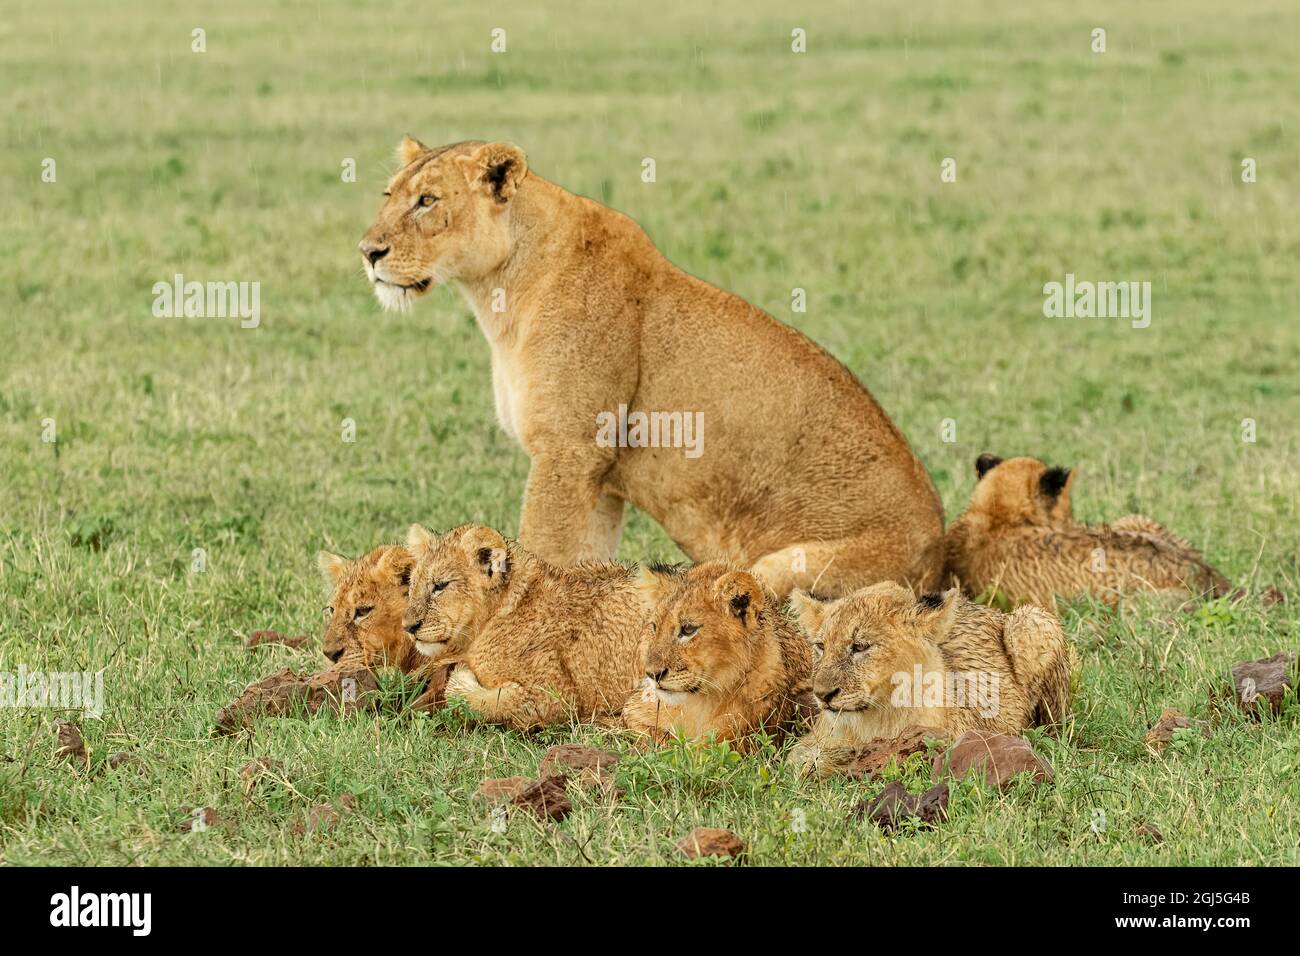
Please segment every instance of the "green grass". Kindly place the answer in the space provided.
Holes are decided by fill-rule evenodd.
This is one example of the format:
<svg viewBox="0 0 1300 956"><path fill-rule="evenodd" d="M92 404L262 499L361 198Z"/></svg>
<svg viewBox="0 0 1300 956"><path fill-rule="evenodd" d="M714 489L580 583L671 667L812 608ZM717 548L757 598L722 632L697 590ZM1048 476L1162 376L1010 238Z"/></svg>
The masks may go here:
<svg viewBox="0 0 1300 956"><path fill-rule="evenodd" d="M82 724L96 764L113 750L137 753L144 770L77 773L53 759L55 712L0 710L0 861L11 863L677 863L674 842L696 824L734 828L758 863L1300 864L1300 755L1296 709L1262 725L1211 705L1233 663L1299 644L1300 325L1297 321L1300 183L1294 115L1300 11L1285 0L1147 5L982 3L825 4L792 18L776 3L567 4L562 15L523 4L311 3L113 4L14 4L0 23L0 475L0 670L105 670L106 714ZM360 275L355 246L374 213L397 140L408 131L433 144L474 137L518 142L541 174L635 216L674 262L761 305L826 345L859 375L911 439L954 517L966 503L978 452L1028 453L1079 468L1075 507L1089 521L1141 509L1191 539L1238 584L1279 586L1292 601L1270 609L1249 601L1222 615L1071 608L1064 620L1084 662L1075 710L1060 740L1040 740L1057 771L1055 785L997 795L962 786L941 829L888 840L848 811L882 784L793 781L773 753L735 760L711 750L627 756L620 800L586 799L554 830L516 816L503 834L469 798L480 778L533 772L546 744L575 739L629 748L591 728L559 728L537 738L400 715L267 721L252 740L209 737L212 715L249 681L281 666L317 667L314 649L244 651L240 638L261 626L317 634L323 598L313 555L321 546L354 554L399 536L413 519L437 528L475 520L515 532L527 459L494 425L486 348L465 306L444 289L407 317L381 313ZM1153 324L1043 318L1041 286L1072 271L1081 278L1153 282ZM153 318L151 286L179 271L188 278L262 282L262 326L246 331L234 320ZM1141 738L1167 705L1214 725L1154 758ZM292 821L349 791L358 805L331 834L293 836ZM634 514L621 550L627 560L677 555L662 530ZM285 780L244 797L236 768L261 754L282 761ZM201 835L174 832L182 805L214 805L228 822ZM808 30L808 54L789 53L791 27ZM1258 160L1258 183L1239 182L1241 157ZM487 52L495 26L508 29L508 53ZM1108 53L1089 52L1092 27L1108 29ZM957 158L958 183L941 184L938 164ZM793 287L808 290L808 312L790 314ZM207 53L189 52L193 27L207 29ZM1134 833L1145 822L1164 832L1159 847ZM639 181L645 156L657 159L657 183ZM40 181L43 158L57 160L57 183ZM341 182L340 163L356 159L358 183ZM192 549L207 551L207 571L190 573ZM44 418L55 419L58 443L40 441ZM342 419L356 420L356 443L340 441ZM1257 422L1258 441L1241 441L1242 419ZM939 440L946 418L957 421L957 442Z"/></svg>

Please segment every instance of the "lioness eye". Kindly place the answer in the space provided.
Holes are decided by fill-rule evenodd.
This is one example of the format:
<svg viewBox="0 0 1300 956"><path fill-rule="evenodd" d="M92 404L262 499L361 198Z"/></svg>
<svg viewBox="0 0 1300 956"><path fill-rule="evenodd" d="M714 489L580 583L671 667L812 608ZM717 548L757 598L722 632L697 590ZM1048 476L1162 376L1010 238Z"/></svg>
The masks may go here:
<svg viewBox="0 0 1300 956"><path fill-rule="evenodd" d="M374 607L366 606L360 606L355 609L354 616L354 620L360 620L370 614Z"/></svg>

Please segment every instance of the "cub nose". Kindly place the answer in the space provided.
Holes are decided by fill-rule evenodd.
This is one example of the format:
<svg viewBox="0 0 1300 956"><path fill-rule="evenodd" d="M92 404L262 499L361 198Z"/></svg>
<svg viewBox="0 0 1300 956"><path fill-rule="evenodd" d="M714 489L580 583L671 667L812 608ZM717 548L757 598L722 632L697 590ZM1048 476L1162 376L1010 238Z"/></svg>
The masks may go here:
<svg viewBox="0 0 1300 956"><path fill-rule="evenodd" d="M332 662L336 662L340 660L344 652L344 648L340 646L336 648L332 647L323 648L324 655Z"/></svg>
<svg viewBox="0 0 1300 956"><path fill-rule="evenodd" d="M404 622L404 630L413 636L420 630L422 623L421 621L416 621L414 622Z"/></svg>
<svg viewBox="0 0 1300 956"><path fill-rule="evenodd" d="M840 689L836 688L826 691L819 692L817 695L821 700L823 704L828 706L834 698L840 694Z"/></svg>
<svg viewBox="0 0 1300 956"><path fill-rule="evenodd" d="M372 265L376 263L390 252L391 247L387 245L382 245L366 240L362 240L359 247L362 253Z"/></svg>
<svg viewBox="0 0 1300 956"><path fill-rule="evenodd" d="M646 676L657 684L669 673L667 667L656 671L648 670L646 672Z"/></svg>

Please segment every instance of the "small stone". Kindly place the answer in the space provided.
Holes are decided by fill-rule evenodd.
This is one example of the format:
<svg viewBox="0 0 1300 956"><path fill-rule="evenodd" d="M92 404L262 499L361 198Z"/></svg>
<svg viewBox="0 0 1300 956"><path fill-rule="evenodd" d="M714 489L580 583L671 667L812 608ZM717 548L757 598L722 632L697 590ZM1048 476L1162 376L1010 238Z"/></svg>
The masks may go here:
<svg viewBox="0 0 1300 956"><path fill-rule="evenodd" d="M963 734L948 752L936 755L932 768L932 779L936 782L945 776L960 780L973 773L983 777L991 784L999 789L1006 788L1017 775L1028 772L1033 783L1050 782L1054 779L1053 767L1035 753L1029 741L1022 736L1007 736L973 729Z"/></svg>
<svg viewBox="0 0 1300 956"><path fill-rule="evenodd" d="M860 802L855 808L853 816L859 819L865 817L887 831L897 830L906 819L915 819L925 826L933 825L946 816L950 795L947 783L939 783L919 795L912 795L897 781L888 784L874 800Z"/></svg>
<svg viewBox="0 0 1300 956"><path fill-rule="evenodd" d="M567 794L567 779L561 775L554 775L532 782L509 800L510 804L531 811L540 819L562 820L573 810L572 804Z"/></svg>
<svg viewBox="0 0 1300 956"><path fill-rule="evenodd" d="M844 772L849 776L870 779L895 761L900 764L912 755L927 750L926 740L942 740L946 738L946 732L939 728L915 725L907 728L896 738L877 738L857 747L844 765Z"/></svg>
<svg viewBox="0 0 1300 956"><path fill-rule="evenodd" d="M1159 720L1146 735L1145 739L1146 745L1158 754L1162 754L1172 739L1176 729L1192 728L1192 723L1182 712L1172 709L1165 709Z"/></svg>
<svg viewBox="0 0 1300 956"><path fill-rule="evenodd" d="M566 776L585 789L608 789L612 786L613 768L620 760L620 755L597 748L575 744L563 744L550 747L546 752L539 766L539 778L559 775Z"/></svg>
<svg viewBox="0 0 1300 956"><path fill-rule="evenodd" d="M535 781L529 778L516 776L504 778L487 778L481 781L473 796L475 802L487 806L496 806L510 802L527 788L532 785Z"/></svg>
<svg viewBox="0 0 1300 956"><path fill-rule="evenodd" d="M1157 844L1163 843L1164 839L1163 833L1159 829L1153 825L1148 823L1143 823L1137 827L1135 831L1136 835Z"/></svg>
<svg viewBox="0 0 1300 956"><path fill-rule="evenodd" d="M1287 690L1296 686L1296 664L1300 656L1292 652L1282 651L1269 658L1236 664L1232 669L1232 673L1237 703L1242 709L1254 714L1274 710L1280 707Z"/></svg>
<svg viewBox="0 0 1300 956"><path fill-rule="evenodd" d="M59 720L56 724L56 745L55 754L56 758L64 759L83 764L88 763L88 753L79 727L71 722Z"/></svg>
<svg viewBox="0 0 1300 956"><path fill-rule="evenodd" d="M747 845L734 833L726 829L706 827L697 827L676 844L677 848L689 858L694 859L709 856L726 857L734 859L744 855Z"/></svg>

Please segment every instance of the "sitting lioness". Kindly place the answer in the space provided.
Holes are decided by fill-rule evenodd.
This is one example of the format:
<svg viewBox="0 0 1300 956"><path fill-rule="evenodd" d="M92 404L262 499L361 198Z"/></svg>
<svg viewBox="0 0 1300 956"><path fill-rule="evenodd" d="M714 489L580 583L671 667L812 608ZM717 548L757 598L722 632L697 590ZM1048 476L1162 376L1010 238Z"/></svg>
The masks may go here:
<svg viewBox="0 0 1300 956"><path fill-rule="evenodd" d="M408 137L397 150L402 169L389 181L378 217L360 244L365 272L385 308L406 308L438 283L452 282L471 307L490 346L495 406L500 425L532 457L521 516L521 545L556 566L615 557L627 500L653 516L693 561L720 559L749 568L780 597L797 585L835 595L883 579L931 587L942 572L943 513L939 496L904 437L853 374L807 337L739 298L675 268L631 218L567 191L532 172L521 149L505 143L466 142L430 149Z"/></svg>
<svg viewBox="0 0 1300 956"><path fill-rule="evenodd" d="M1029 726L1059 722L1069 707L1072 657L1062 627L1053 615L1038 607L1020 608L1010 614L966 600L957 589L920 596L891 583L881 583L829 603L797 591L791 601L815 652L813 690L822 707L811 731L791 750L788 759L801 772L830 773L849 760L858 746L876 738L895 738L910 726L932 727L954 737L973 729L1016 735Z"/></svg>
<svg viewBox="0 0 1300 956"><path fill-rule="evenodd" d="M524 730L572 720L591 720L616 716L640 676L646 623L633 569L614 563L590 563L567 568L554 567L487 527L465 526L437 535L413 524L408 543L415 562L405 626L414 637L416 650L434 663L453 665L444 690L448 699L463 699L483 720Z"/></svg>
<svg viewBox="0 0 1300 956"><path fill-rule="evenodd" d="M1054 609L1056 596L1068 599L1090 594L1112 605L1123 595L1142 591L1171 592L1181 597L1205 595L1222 596L1229 593L1231 584L1185 541L1144 516L1131 515L1103 525L1090 526L1074 521L1070 495L1075 473L1026 457L1003 460L986 452L976 460L977 484L966 512L948 528L946 546L948 574L972 596L991 595L994 589L1014 605L1032 603Z"/></svg>
<svg viewBox="0 0 1300 956"><path fill-rule="evenodd" d="M661 741L674 734L689 738L713 737L743 744L749 735L762 730L779 739L799 718L815 711L809 684L811 653L794 625L783 617L777 600L751 574L720 562L711 562L686 571L655 566L643 571L639 586L651 613L651 639L645 655L645 680L623 709L624 726Z"/></svg>

